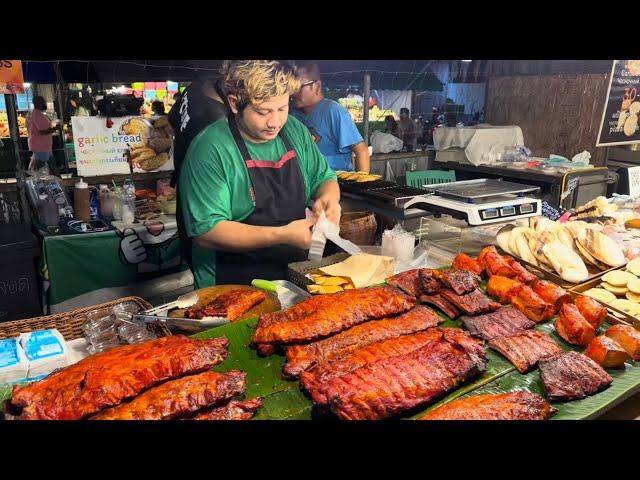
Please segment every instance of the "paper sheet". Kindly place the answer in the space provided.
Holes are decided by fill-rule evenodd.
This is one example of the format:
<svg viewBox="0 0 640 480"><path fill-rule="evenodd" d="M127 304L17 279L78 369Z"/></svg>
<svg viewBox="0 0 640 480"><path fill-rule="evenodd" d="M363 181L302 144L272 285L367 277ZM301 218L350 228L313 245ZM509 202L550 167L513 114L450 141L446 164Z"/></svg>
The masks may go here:
<svg viewBox="0 0 640 480"><path fill-rule="evenodd" d="M350 278L356 288L360 288L382 283L385 279L394 274L395 266L395 260L393 257L365 254L361 254L352 256L342 262L319 269L327 275L345 277Z"/></svg>

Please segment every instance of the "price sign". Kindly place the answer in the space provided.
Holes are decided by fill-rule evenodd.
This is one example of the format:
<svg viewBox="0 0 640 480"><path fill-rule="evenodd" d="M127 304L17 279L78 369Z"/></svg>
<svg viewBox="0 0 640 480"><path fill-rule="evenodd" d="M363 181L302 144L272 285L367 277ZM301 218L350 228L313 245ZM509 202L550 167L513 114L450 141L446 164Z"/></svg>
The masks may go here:
<svg viewBox="0 0 640 480"><path fill-rule="evenodd" d="M21 62L20 60L0 60L0 94L16 94L25 92L24 85L24 80Z"/></svg>

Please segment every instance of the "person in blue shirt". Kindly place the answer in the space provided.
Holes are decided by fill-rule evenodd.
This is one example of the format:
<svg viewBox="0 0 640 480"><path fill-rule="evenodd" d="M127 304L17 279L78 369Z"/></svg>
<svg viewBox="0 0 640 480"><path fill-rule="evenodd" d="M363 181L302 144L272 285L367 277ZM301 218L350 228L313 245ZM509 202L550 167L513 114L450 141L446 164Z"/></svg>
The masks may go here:
<svg viewBox="0 0 640 480"><path fill-rule="evenodd" d="M295 105L298 110L292 112L294 116L304 123L310 131L320 151L324 156L333 170L358 171L370 172L370 158L368 148L347 110L338 103L324 97L319 67L314 62L299 63L297 69L301 82L301 87L298 93L294 98ZM352 162L352 152L355 156Z"/></svg>

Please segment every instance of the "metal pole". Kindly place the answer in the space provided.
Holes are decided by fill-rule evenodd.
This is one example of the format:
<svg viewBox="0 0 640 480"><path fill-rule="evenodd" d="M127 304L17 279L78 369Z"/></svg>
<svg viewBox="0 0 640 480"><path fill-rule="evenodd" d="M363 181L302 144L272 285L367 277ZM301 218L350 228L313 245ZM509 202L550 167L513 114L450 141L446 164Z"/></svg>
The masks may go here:
<svg viewBox="0 0 640 480"><path fill-rule="evenodd" d="M69 167L64 134L64 130L63 128L65 115L64 109L64 105L62 99L62 77L59 66L59 62L54 63L54 69L56 80L54 87L56 91L56 95L58 103L60 115L59 117L58 130L63 151L64 157L65 173L69 173Z"/></svg>
<svg viewBox="0 0 640 480"><path fill-rule="evenodd" d="M5 100L11 140L13 144L13 148L16 162L16 172L18 200L22 211L23 220L26 222L30 218L28 205L26 200L25 191L25 171L21 159L19 145L20 139L16 106L16 96L12 94L5 94Z"/></svg>
<svg viewBox="0 0 640 480"><path fill-rule="evenodd" d="M371 78L370 74L366 73L364 77L363 99L363 124L364 140L366 145L369 146L369 101L371 88Z"/></svg>

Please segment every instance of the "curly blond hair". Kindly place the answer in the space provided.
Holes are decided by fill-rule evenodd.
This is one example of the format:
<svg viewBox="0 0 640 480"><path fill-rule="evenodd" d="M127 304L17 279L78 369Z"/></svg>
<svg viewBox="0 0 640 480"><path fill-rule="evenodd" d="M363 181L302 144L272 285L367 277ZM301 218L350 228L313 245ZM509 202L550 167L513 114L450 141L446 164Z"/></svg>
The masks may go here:
<svg viewBox="0 0 640 480"><path fill-rule="evenodd" d="M291 95L296 93L300 88L300 81L293 67L275 60L237 60L229 62L225 67L224 82L226 92L237 96L237 103L240 111L249 104L259 104L271 97L287 94Z"/></svg>

